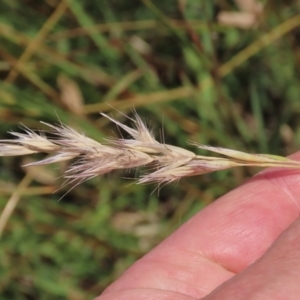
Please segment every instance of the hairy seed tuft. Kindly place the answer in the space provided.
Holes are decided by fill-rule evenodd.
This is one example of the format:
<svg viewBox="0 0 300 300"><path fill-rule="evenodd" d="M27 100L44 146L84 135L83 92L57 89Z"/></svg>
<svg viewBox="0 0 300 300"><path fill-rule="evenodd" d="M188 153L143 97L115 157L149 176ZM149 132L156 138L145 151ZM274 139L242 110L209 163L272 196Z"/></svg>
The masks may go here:
<svg viewBox="0 0 300 300"><path fill-rule="evenodd" d="M25 155L35 153L48 153L52 156L37 162L31 163L25 166L48 164L76 159L66 171L64 175L68 183L80 183L91 178L119 169L127 169L148 166L150 171L139 178L138 183L167 183L179 180L184 177L193 176L239 166L283 167L288 168L300 168L300 162L279 156L264 154L251 154L229 149L192 143L197 148L217 153L223 157L197 155L192 152L182 148L158 142L139 116L135 113L135 119L131 119L133 127L127 126L103 113L101 115L114 123L128 133L132 138L108 138L102 144L63 124L55 125L41 122L49 127L50 138L40 132L35 132L25 127L23 133L11 132L16 138L11 140L0 140L0 156L10 156Z"/></svg>

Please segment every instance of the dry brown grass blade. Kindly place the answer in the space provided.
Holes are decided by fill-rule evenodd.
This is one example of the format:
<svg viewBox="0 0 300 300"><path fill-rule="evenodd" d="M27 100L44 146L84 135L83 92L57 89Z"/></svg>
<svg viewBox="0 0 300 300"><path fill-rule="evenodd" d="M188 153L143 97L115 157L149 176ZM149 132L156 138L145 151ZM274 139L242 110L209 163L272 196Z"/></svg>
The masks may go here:
<svg viewBox="0 0 300 300"><path fill-rule="evenodd" d="M228 61L222 65L217 69L217 73L220 78L222 78L226 76L253 56L266 47L292 30L300 25L300 15L298 14L282 23L267 33L262 35L261 37L235 55ZM199 83L196 87L186 86L179 87L171 90L145 94L139 94L133 97L128 98L121 101L115 100L110 101L111 106L119 110L131 107L140 107L150 103L152 104L175 100L192 96L205 90L212 87L214 84L213 80L209 77L207 77ZM98 111L109 111L112 109L104 103L95 104L85 105L84 110L85 114L94 113Z"/></svg>
<svg viewBox="0 0 300 300"><path fill-rule="evenodd" d="M20 183L17 187L14 192L11 196L3 210L0 216L0 240L6 225L9 219L17 205L23 193L23 192L31 182L32 180L31 176L28 174L26 174L22 181Z"/></svg>
<svg viewBox="0 0 300 300"><path fill-rule="evenodd" d="M74 62L68 60L67 56L60 53L58 53L56 49L50 48L44 44L40 43L38 48L35 49L35 53L44 57L46 57L55 64L60 65L62 64L74 70L85 80L94 85L101 84L109 87L115 84L115 79L111 76L107 74L99 68L92 69L91 66L84 66ZM17 64L17 59L10 54L5 51L4 49L0 48L0 54L21 74L26 78L37 86L46 94L56 100L59 98L59 94L52 88L43 81L37 76L34 77L35 70L32 70L32 72L28 72L28 68L25 62L21 64ZM11 27L6 24L0 24L0 34L15 44L22 47L24 46L28 48L32 44L33 40L24 34Z"/></svg>
<svg viewBox="0 0 300 300"><path fill-rule="evenodd" d="M65 12L68 7L69 3L70 5L71 0L61 0L61 1L52 14L47 20L42 27L36 36L31 42L20 57L17 62L13 69L10 71L5 81L10 83L14 81L18 75L17 71L20 66L21 65L25 63L34 53L39 46L57 22Z"/></svg>
<svg viewBox="0 0 300 300"><path fill-rule="evenodd" d="M88 35L87 29L99 33L104 33L113 31L116 28L120 28L124 31L133 31L155 29L159 27L161 31L161 22L154 20L142 20L138 21L132 21L114 22L94 25L87 28L80 27L59 32L51 34L48 39L56 41L62 39L71 38ZM190 20L189 25L196 29L204 28L203 29L207 28L207 24L205 22L197 20ZM174 28L182 29L186 29L186 22L178 20L170 20Z"/></svg>

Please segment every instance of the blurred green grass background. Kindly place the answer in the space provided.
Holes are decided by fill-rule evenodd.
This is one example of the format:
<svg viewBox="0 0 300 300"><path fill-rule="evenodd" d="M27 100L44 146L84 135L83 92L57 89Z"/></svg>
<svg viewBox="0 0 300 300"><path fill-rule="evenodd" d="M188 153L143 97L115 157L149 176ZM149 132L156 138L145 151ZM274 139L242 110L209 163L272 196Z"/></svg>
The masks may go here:
<svg viewBox="0 0 300 300"><path fill-rule="evenodd" d="M21 123L31 128L43 128L39 121L57 123L58 118L64 123L82 131L88 136L98 140L119 132L117 128L99 116L99 111L111 112L119 121L128 122L116 109L131 116L133 106L160 138L162 126L167 143L189 148L188 140L251 152L262 152L287 156L299 149L300 143L300 42L300 7L297 1L260 1L130 0L86 0L1 0L0 5L0 138L8 138L7 130L18 131ZM258 170L241 168L187 179L164 187L157 193L154 186L133 185L131 180L121 178L139 176L135 172L115 173L89 181L73 189L59 201L68 188L64 188L54 193L64 181L60 178L66 165L27 169L20 167L30 159L38 160L40 155L30 157L6 157L0 159L0 207L2 212L8 202L16 205L4 226L0 242L0 299L88 299L96 296L128 267L186 220L219 196L235 188Z"/></svg>

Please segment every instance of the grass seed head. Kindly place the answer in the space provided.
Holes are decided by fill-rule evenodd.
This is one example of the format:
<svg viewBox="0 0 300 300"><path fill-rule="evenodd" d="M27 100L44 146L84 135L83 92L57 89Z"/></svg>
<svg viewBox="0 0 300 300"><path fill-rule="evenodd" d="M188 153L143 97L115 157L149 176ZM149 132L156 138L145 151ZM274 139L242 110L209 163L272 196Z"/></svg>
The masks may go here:
<svg viewBox="0 0 300 300"><path fill-rule="evenodd" d="M224 157L204 156L198 155L183 148L158 142L139 116L135 113L135 119L131 119L133 127L127 126L107 115L102 113L101 115L107 118L128 133L132 138L107 138L104 145L63 124L57 126L45 123L49 128L50 138L40 132L35 132L25 127L25 133L11 132L17 139L0 141L0 156L7 156L24 155L41 152L55 154L40 161L28 164L27 166L48 164L75 159L66 171L64 175L68 182L77 184L90 178L119 169L130 169L145 166L149 166L149 172L143 175L137 182L142 183L166 183L175 181L185 177L193 176L239 166L268 166L275 167L300 168L299 162L283 157L265 154L250 154L235 150L192 143L195 147L219 154Z"/></svg>

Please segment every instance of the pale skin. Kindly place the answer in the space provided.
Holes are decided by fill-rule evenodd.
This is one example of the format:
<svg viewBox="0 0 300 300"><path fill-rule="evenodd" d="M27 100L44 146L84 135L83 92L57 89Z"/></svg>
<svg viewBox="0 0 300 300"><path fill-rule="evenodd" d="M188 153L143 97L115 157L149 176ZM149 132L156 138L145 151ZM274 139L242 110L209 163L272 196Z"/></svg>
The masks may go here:
<svg viewBox="0 0 300 300"><path fill-rule="evenodd" d="M190 219L159 245L138 261L122 275L119 279L109 286L97 300L155 300L193 300L197 299L212 300L220 299L225 300L239 299L264 300L300 300L300 171L284 169L269 169L262 172L236 189L217 200ZM300 159L300 153L293 155L293 159Z"/></svg>

